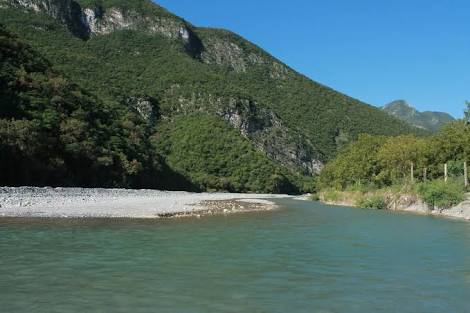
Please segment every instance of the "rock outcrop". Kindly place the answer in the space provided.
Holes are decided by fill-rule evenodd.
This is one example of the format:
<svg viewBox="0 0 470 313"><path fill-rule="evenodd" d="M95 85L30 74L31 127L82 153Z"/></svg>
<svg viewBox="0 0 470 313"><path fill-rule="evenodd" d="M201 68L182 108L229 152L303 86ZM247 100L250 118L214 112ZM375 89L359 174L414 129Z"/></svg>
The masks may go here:
<svg viewBox="0 0 470 313"><path fill-rule="evenodd" d="M250 68L260 66L268 68L269 76L274 79L282 79L287 77L289 70L286 66L281 64L269 55L259 53L259 49L248 44L244 40L234 33L224 30L210 30L210 36L205 36L205 29L198 29L197 32L200 35L204 48L201 54L201 59L204 63L211 64L216 64L225 67L238 73L245 73Z"/></svg>
<svg viewBox="0 0 470 313"><path fill-rule="evenodd" d="M109 34L116 30L128 29L144 31L153 34L158 34L169 39L181 41L188 51L195 56L200 55L202 46L199 39L194 34L190 26L184 21L171 15L165 16L152 15L132 9L125 9L117 7L105 7L98 5L90 7L86 6L81 6L78 2L71 0L0 0L0 2L6 6L28 9L38 13L46 14L66 25L76 35L83 39L87 39L93 36Z"/></svg>
<svg viewBox="0 0 470 313"><path fill-rule="evenodd" d="M154 124L158 116L158 106L155 99L147 96L132 96L125 100L127 106L128 106L137 112L145 122L146 121L149 126L150 125Z"/></svg>
<svg viewBox="0 0 470 313"><path fill-rule="evenodd" d="M82 9L82 20L84 27L88 29L90 35L105 35L117 30L128 29L140 30L154 34L158 34L170 39L180 40L186 44L190 44L192 33L187 24L176 19L170 18L150 16L144 14L133 10L126 11L118 7L105 8L98 6L96 7L86 7Z"/></svg>
<svg viewBox="0 0 470 313"><path fill-rule="evenodd" d="M72 0L8 0L1 0L0 2L4 3L5 5L9 5L14 7L30 9L36 12L40 12L48 15L64 23L68 23L72 18Z"/></svg>
<svg viewBox="0 0 470 313"><path fill-rule="evenodd" d="M277 161L285 166L299 171L307 175L318 173L323 166L322 162L318 161L318 156L315 155L315 150L310 142L299 133L292 130L284 126L281 120L271 111L250 100L230 98L225 105L221 107L217 113L236 129L245 137L253 141L257 148L267 154L269 158Z"/></svg>

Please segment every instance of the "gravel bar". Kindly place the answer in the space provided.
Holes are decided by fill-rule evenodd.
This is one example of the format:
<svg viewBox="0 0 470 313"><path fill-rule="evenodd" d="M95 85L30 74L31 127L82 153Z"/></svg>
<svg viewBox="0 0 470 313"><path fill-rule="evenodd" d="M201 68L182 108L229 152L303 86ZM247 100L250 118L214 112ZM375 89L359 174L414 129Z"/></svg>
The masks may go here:
<svg viewBox="0 0 470 313"><path fill-rule="evenodd" d="M109 218L153 218L194 215L198 216L205 213L215 214L219 212L226 213L255 210L267 210L275 208L275 203L269 200L276 198L290 197L286 195L258 194L210 193L195 193L176 191L169 191L122 189L78 188L28 187L0 187L0 217L42 217L65 218L81 218L85 217L96 218L102 217Z"/></svg>

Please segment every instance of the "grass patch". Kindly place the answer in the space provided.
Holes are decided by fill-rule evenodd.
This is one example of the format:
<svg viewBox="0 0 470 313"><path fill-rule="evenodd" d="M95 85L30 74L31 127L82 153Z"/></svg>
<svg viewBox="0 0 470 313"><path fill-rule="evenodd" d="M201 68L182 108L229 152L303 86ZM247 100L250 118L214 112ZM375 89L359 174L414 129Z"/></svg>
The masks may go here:
<svg viewBox="0 0 470 313"><path fill-rule="evenodd" d="M329 189L331 190L326 190L323 194L323 200L329 202L337 202L342 198L341 196L341 192L336 190L333 190Z"/></svg>

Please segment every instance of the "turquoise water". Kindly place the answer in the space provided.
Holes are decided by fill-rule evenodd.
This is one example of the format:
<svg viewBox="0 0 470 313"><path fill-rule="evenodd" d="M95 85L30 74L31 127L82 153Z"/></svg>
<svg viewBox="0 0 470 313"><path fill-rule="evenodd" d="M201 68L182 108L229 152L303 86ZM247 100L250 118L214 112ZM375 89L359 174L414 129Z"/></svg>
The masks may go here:
<svg viewBox="0 0 470 313"><path fill-rule="evenodd" d="M316 203L282 199L283 209L275 212L251 213L238 215L161 221L97 220L77 221L14 220L0 219L0 312L6 312L236 312L398 312L403 313L470 312L470 223L419 216L327 206Z"/></svg>

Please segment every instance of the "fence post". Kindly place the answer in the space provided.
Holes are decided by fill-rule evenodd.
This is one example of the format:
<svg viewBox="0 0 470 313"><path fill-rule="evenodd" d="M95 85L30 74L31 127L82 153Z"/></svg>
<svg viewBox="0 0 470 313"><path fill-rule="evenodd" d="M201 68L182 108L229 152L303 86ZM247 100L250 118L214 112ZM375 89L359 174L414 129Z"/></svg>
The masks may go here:
<svg viewBox="0 0 470 313"><path fill-rule="evenodd" d="M411 162L411 182L413 185L414 181L414 164L415 163Z"/></svg>
<svg viewBox="0 0 470 313"><path fill-rule="evenodd" d="M468 182L469 184L468 177L467 162L468 161L464 161L464 183L465 187L468 187Z"/></svg>
<svg viewBox="0 0 470 313"><path fill-rule="evenodd" d="M444 166L444 180L447 184L448 176L448 172L447 163L445 163Z"/></svg>

